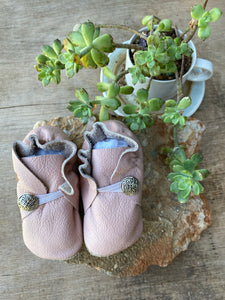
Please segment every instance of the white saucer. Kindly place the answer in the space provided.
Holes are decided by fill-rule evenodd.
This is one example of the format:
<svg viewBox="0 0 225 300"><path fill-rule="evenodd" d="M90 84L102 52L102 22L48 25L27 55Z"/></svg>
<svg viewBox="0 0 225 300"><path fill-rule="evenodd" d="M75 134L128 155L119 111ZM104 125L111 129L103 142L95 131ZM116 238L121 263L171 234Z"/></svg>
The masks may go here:
<svg viewBox="0 0 225 300"><path fill-rule="evenodd" d="M183 115L189 117L195 113L199 107L204 97L205 89L205 81L195 82L186 81L184 87L184 92L185 96L190 96L192 100L192 103L189 107L185 109ZM123 68L125 63L126 53L127 50L122 48L117 48L113 53L109 54L110 61L107 67L115 74L117 75ZM103 73L101 68L100 79L101 82L106 82L111 83L110 79L106 77ZM123 104L127 103L126 98L128 97L132 97L136 98L135 95L120 95L120 99ZM115 112L121 115L122 113L122 109L120 108ZM106 92L102 94L106 95Z"/></svg>

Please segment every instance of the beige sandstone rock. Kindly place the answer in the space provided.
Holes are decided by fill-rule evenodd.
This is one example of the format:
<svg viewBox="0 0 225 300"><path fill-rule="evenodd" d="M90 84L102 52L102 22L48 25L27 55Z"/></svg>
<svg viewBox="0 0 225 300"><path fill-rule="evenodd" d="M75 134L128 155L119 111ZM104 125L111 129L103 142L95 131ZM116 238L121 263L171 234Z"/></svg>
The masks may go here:
<svg viewBox="0 0 225 300"><path fill-rule="evenodd" d="M203 195L197 196L192 195L187 204L181 204L177 202L174 194L169 191L169 182L166 177L169 172L168 167L164 164L163 159L159 154L161 147L168 146L172 146L173 140L172 133L169 126L164 124L160 120L156 120L157 126L153 126L144 133L138 135L143 147L144 159L144 174L143 197L142 201L144 228L141 238L133 245L127 249L117 254L103 258L95 257L89 254L84 245L80 251L71 259L66 261L69 263L78 264L82 263L113 276L122 276L137 275L143 272L151 265L167 266L178 254L187 249L190 242L198 240L202 231L206 229L211 223L211 211L205 198ZM84 131L91 129L94 119L90 120L86 126L83 126L79 120L72 117L67 117L63 118L59 117L48 121L40 121L34 126L49 125L58 126L66 132L77 145L79 149L82 144ZM178 133L179 142L186 146L186 154L189 156L198 150L201 137L205 129L204 125L200 121L190 118L184 131Z"/></svg>

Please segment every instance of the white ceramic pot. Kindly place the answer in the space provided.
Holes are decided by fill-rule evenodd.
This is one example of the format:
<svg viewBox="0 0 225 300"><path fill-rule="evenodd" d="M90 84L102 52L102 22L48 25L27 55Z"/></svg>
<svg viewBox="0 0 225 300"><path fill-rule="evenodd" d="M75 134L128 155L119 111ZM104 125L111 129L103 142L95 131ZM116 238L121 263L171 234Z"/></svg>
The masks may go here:
<svg viewBox="0 0 225 300"><path fill-rule="evenodd" d="M193 42L191 40L188 44L191 49L193 50L191 67L187 73L183 75L182 80L182 84L184 84L186 80L195 81L195 82L200 81L204 81L210 78L213 74L213 65L210 61L203 59L197 58L196 49ZM160 98L163 100L176 97L176 79L172 80L160 80L152 79L149 90L149 99L156 97ZM132 84L132 77L129 72L126 76L127 85L130 85L134 87L134 94L136 94L137 90L141 88L146 88L149 83L149 79L150 78L146 77L146 82L143 84L139 83L139 82L135 85ZM134 66L130 58L129 49L127 49L126 55L126 59L125 68L127 69ZM133 43L137 37L137 35L133 35L130 40L125 43ZM144 31L148 28L144 27L140 31Z"/></svg>

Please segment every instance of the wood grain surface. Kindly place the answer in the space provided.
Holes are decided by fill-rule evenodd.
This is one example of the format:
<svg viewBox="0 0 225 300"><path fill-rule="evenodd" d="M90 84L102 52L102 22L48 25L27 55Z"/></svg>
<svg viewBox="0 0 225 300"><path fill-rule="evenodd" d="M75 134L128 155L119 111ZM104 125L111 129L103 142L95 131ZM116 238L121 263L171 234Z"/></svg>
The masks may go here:
<svg viewBox="0 0 225 300"><path fill-rule="evenodd" d="M56 300L67 299L161 299L165 300L180 299L225 299L225 170L225 67L224 16L216 23L212 23L212 37L204 42L194 39L199 57L210 59L214 65L214 76L206 84L205 96L202 104L194 116L204 122L207 128L199 150L204 156L203 166L209 168L211 175L204 181L205 193L213 212L212 226L204 232L200 240L192 244L187 251L177 257L173 263L165 268L151 267L143 274L136 277L113 278L83 265L69 265L62 262L42 260L30 253L23 244L20 215L16 203L16 179L12 168L11 155L12 142L16 139L22 139L31 128L35 122L41 119L49 119L55 116L65 116L70 114L66 109L68 100L73 99L75 87L85 87L93 98L97 94L96 83L99 79L99 70L92 72L81 71L79 76L69 80L64 77L60 86L51 85L43 88L33 67L36 57L41 51L42 44L51 44L55 38L63 39L76 23L88 20L99 23L120 23L140 29L142 16L152 13L162 18L173 18L179 28L184 29L189 19L189 7L198 2L191 0L181 1L177 0L139 1L130 0L118 1L88 0L78 1L52 1L0 0L0 40L1 44L0 67L0 154L1 194L0 227L0 299L52 299ZM225 2L221 0L210 0L208 7L220 7L225 13ZM121 42L131 37L129 32L118 31L116 41Z"/></svg>

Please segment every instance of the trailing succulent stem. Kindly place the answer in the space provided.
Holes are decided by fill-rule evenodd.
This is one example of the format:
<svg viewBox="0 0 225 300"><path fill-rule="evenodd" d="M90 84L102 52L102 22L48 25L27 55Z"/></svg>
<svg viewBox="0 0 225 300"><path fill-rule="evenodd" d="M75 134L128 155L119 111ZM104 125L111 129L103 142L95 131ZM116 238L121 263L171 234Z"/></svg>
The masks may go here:
<svg viewBox="0 0 225 300"><path fill-rule="evenodd" d="M101 92L105 94L105 96L96 96L94 100L90 100L87 92L83 89L76 89L75 95L79 100L74 100L69 103L68 109L73 112L75 117L79 117L84 124L88 122L88 118L92 116L94 111L97 106L99 106L99 121L107 121L110 117L110 111L114 111L118 109L121 105L121 103L117 96L120 94L133 94L133 87L129 86L118 86L117 81L128 72L125 71L118 75L114 75L112 71L108 67L104 67L103 70L104 75L110 79L111 83L99 82L97 84L97 89Z"/></svg>
<svg viewBox="0 0 225 300"><path fill-rule="evenodd" d="M182 33L175 27L169 19L160 19L153 15L147 15L142 20L142 24L147 27L147 32L140 32L125 25L111 24L94 24L90 21L75 25L74 30L61 42L58 38L51 45L44 45L42 49L43 53L37 56L35 68L38 73L38 78L45 87L51 82L59 84L61 80L61 71L65 70L66 77L71 78L83 68L102 68L103 74L108 78L107 82L97 82L97 90L103 94L97 96L92 101L84 88L75 89L76 100L69 101L68 109L73 112L74 116L80 118L83 123L87 123L89 118L95 114L101 122L109 119L112 111L116 111L121 105L119 94L131 95L135 89L131 86L122 86L120 79L129 72L132 77L133 86L138 82L143 83L149 78L149 83L146 89L138 89L136 96L136 103L124 105L122 109L125 115L123 120L133 132L144 130L153 124L153 115L156 115L173 128L174 149L167 148L168 159L172 170L168 177L171 182L170 190L176 194L179 202L186 203L191 193L198 195L204 190L199 182L208 175L208 171L204 169L198 169L198 165L203 158L197 153L190 158L187 158L183 149L178 142L178 129L183 130L187 122L183 112L191 103L190 97L185 97L182 90L182 76L185 71L185 63L193 52L188 43L197 32L200 39L205 40L211 35L210 23L218 20L222 14L219 8L213 8L209 11L206 10L208 0L204 0L203 5L198 4L191 8L191 20L186 30ZM176 77L177 91L177 100L169 99L164 102L159 98L149 98L148 93L152 79L159 79L162 75L167 78ZM134 66L116 75L107 67L110 59L107 53L111 53L117 48L134 49ZM100 34L100 28L119 29L131 32L139 37L139 44L120 44L115 42L110 34Z"/></svg>

